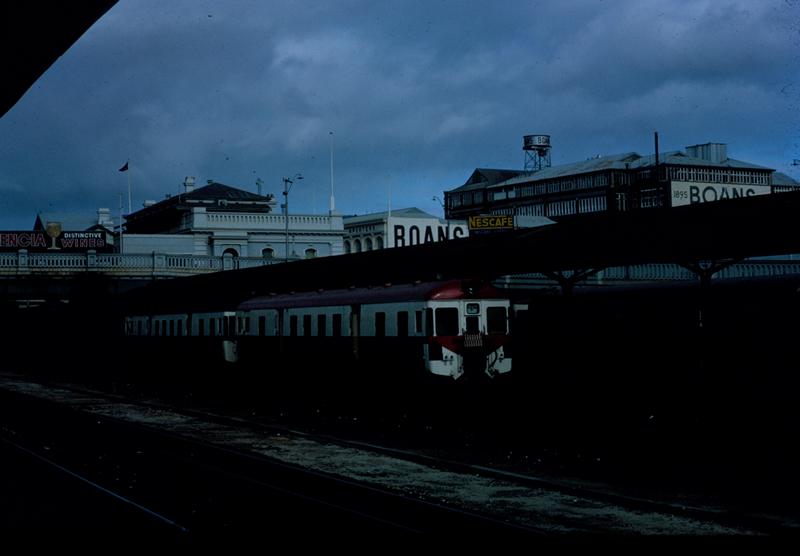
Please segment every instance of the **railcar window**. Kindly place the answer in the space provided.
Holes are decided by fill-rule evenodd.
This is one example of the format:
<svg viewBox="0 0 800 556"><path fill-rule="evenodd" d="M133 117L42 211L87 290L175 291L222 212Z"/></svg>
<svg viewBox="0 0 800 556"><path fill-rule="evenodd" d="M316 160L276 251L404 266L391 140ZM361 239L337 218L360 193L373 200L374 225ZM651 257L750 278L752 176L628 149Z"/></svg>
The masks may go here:
<svg viewBox="0 0 800 556"><path fill-rule="evenodd" d="M505 334L507 331L507 315L505 307L491 307L487 309L487 334Z"/></svg>
<svg viewBox="0 0 800 556"><path fill-rule="evenodd" d="M191 318L187 317L186 321L185 322L186 330L186 334L187 336L191 336L192 331L191 326Z"/></svg>
<svg viewBox="0 0 800 556"><path fill-rule="evenodd" d="M429 308L425 308L425 335L429 337L434 335L433 326L433 310Z"/></svg>
<svg viewBox="0 0 800 556"><path fill-rule="evenodd" d="M332 336L337 337L342 335L342 314L333 314L332 317Z"/></svg>
<svg viewBox="0 0 800 556"><path fill-rule="evenodd" d="M386 312L375 312L375 337L384 337L386 328Z"/></svg>
<svg viewBox="0 0 800 556"><path fill-rule="evenodd" d="M326 336L326 315L320 314L317 318L317 335L321 337Z"/></svg>
<svg viewBox="0 0 800 556"><path fill-rule="evenodd" d="M303 336L311 336L312 332L311 328L312 316L310 315L303 315Z"/></svg>
<svg viewBox="0 0 800 556"><path fill-rule="evenodd" d="M479 320L479 316L468 316L466 319L466 333L471 334L476 334L480 333Z"/></svg>
<svg viewBox="0 0 800 556"><path fill-rule="evenodd" d="M415 333L420 335L423 331L423 312L420 310L415 311Z"/></svg>
<svg viewBox="0 0 800 556"><path fill-rule="evenodd" d="M176 329L177 335L178 336L183 336L183 326L182 321L177 321L177 326L176 324L177 331Z"/></svg>
<svg viewBox="0 0 800 556"><path fill-rule="evenodd" d="M289 321L290 319L289 326L290 330L289 331L289 336L297 336L298 334L298 316L296 315L291 315Z"/></svg>
<svg viewBox="0 0 800 556"><path fill-rule="evenodd" d="M171 320L169 322L169 336L175 336L175 321Z"/></svg>
<svg viewBox="0 0 800 556"><path fill-rule="evenodd" d="M258 330L257 332L258 336L263 336L265 335L266 325L266 317L264 316L259 316L258 319Z"/></svg>
<svg viewBox="0 0 800 556"><path fill-rule="evenodd" d="M459 333L459 316L457 308L438 308L435 310L436 328L436 336L457 336Z"/></svg>
<svg viewBox="0 0 800 556"><path fill-rule="evenodd" d="M142 335L143 333L143 323L142 321L138 321L137 326L138 331L138 335Z"/></svg>
<svg viewBox="0 0 800 556"><path fill-rule="evenodd" d="M154 334L155 336L159 336L161 333L161 326L160 328L161 322L158 320L156 320L155 323Z"/></svg>
<svg viewBox="0 0 800 556"><path fill-rule="evenodd" d="M399 311L397 314L397 337L407 337L408 335L409 316L407 311Z"/></svg>

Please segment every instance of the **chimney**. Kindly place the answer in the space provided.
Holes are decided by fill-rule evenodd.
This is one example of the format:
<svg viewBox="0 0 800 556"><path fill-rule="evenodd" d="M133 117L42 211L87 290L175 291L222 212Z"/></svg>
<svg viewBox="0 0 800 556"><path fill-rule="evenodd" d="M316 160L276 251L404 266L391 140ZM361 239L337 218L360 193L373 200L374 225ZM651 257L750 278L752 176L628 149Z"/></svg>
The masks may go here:
<svg viewBox="0 0 800 556"><path fill-rule="evenodd" d="M190 193L194 191L195 185L195 177L193 176L186 176L183 183L185 193Z"/></svg>
<svg viewBox="0 0 800 556"><path fill-rule="evenodd" d="M714 163L723 163L728 159L727 154L727 145L723 143L705 143L686 147L686 154L691 157L698 158Z"/></svg>
<svg viewBox="0 0 800 556"><path fill-rule="evenodd" d="M111 216L111 212L109 208L99 208L97 211L98 218L97 219L97 224L107 227L113 227L113 221Z"/></svg>

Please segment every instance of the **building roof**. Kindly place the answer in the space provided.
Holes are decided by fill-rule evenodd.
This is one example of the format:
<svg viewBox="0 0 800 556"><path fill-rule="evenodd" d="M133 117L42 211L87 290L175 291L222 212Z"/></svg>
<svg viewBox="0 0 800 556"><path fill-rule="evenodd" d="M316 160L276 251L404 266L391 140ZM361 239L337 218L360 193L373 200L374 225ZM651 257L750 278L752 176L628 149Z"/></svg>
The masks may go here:
<svg viewBox="0 0 800 556"><path fill-rule="evenodd" d="M205 206L209 208L213 207L225 210L257 210L269 212L275 200L272 195L263 196L216 182L211 183L188 192L169 197L126 216L127 220L146 217L172 207L187 206Z"/></svg>
<svg viewBox="0 0 800 556"><path fill-rule="evenodd" d="M550 179L614 169L624 170L651 167L655 164L655 154L641 155L634 152L613 155L599 156L583 161L548 167L531 173L524 173L503 181L485 185L481 187L499 187L534 181ZM770 168L730 158L718 163L700 158L692 157L681 151L668 151L659 154L659 163L673 165L750 169L772 171ZM462 186L452 191L462 191L466 188Z"/></svg>
<svg viewBox="0 0 800 556"><path fill-rule="evenodd" d="M527 175L527 173L519 170L501 169L477 168L473 172L465 184L455 189L454 191L466 191L486 188L486 187L497 183L506 181L520 175Z"/></svg>
<svg viewBox="0 0 800 556"><path fill-rule="evenodd" d="M346 216L343 219L345 226L357 224L362 224L375 221L382 221L390 216L393 218L429 218L444 221L438 217L425 212L415 207L380 212L362 215Z"/></svg>
<svg viewBox="0 0 800 556"><path fill-rule="evenodd" d="M781 172L773 172L772 179L773 185L793 186L800 187L800 182L795 180L791 177Z"/></svg>
<svg viewBox="0 0 800 556"><path fill-rule="evenodd" d="M101 219L101 214L86 212L81 213L73 212L69 213L43 212L38 213L34 222L33 230L43 230L48 222L60 222L62 230L75 231L85 231L98 226L101 226L111 231L118 225L118 218L114 218L110 211L103 214L108 218Z"/></svg>

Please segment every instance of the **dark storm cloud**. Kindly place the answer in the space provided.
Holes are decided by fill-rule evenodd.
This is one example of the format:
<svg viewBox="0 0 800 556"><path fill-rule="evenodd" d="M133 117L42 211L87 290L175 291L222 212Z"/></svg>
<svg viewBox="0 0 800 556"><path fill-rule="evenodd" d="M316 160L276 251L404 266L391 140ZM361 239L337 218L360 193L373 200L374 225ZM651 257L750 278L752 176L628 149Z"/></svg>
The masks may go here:
<svg viewBox="0 0 800 556"><path fill-rule="evenodd" d="M330 130L334 130L337 209L347 214L385 209L389 187L395 207L413 205L439 213L433 196L464 181L475 166L522 167L521 134L551 133L554 163L569 162L597 154L630 151L651 152L652 130L659 129L665 149L709 141L728 142L731 156L787 171L792 158L798 158L797 2L735 1L502 2L411 1L385 2L134 2L122 0L46 73L20 103L0 121L0 220L19 216L29 223L37 210L115 208L127 182L117 169L130 156L135 202L176 192L185 174L254 190L255 177L263 178L267 191L278 192L283 176L303 171L307 179L292 192L294 208L309 211L327 207Z"/></svg>

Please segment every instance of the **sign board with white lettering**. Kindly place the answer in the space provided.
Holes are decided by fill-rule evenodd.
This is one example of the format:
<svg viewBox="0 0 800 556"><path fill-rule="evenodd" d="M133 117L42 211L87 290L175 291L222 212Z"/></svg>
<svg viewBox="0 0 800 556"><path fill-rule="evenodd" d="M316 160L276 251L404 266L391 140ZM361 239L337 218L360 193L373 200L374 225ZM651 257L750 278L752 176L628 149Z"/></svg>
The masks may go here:
<svg viewBox="0 0 800 556"><path fill-rule="evenodd" d="M670 205L674 207L743 197L770 194L771 190L770 186L756 185L743 185L693 182L679 182L673 181L671 184Z"/></svg>
<svg viewBox="0 0 800 556"><path fill-rule="evenodd" d="M45 231L0 231L0 252L18 251L24 249L30 252L85 252L89 250L100 252L109 252L113 250L113 245L109 244L105 232L99 231L86 231L76 232L59 230L51 236Z"/></svg>

